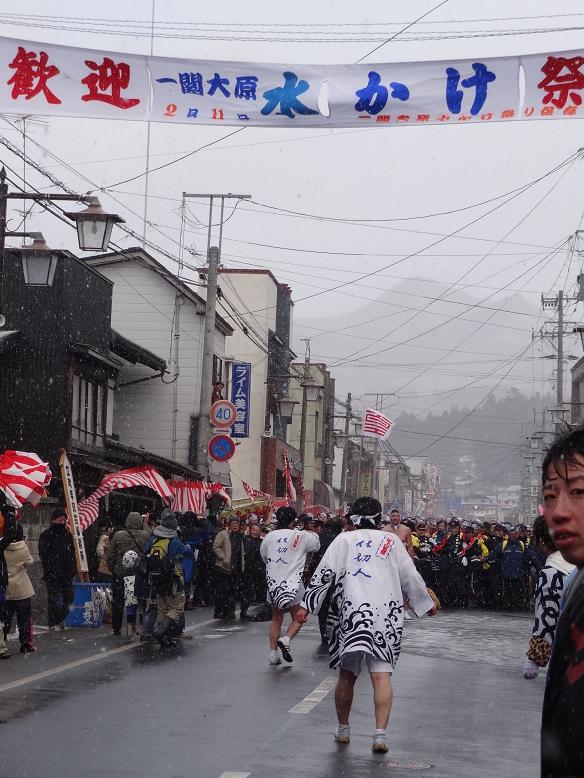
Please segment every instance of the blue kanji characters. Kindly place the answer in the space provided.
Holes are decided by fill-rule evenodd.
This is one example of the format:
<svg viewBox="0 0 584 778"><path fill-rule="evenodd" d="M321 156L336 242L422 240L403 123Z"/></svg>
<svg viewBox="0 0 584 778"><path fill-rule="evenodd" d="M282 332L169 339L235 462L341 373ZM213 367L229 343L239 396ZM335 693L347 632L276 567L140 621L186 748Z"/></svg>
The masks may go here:
<svg viewBox="0 0 584 778"><path fill-rule="evenodd" d="M361 575L368 578L372 578L372 575L369 574L365 572L359 566L358 570L351 574L354 577Z"/></svg>
<svg viewBox="0 0 584 778"><path fill-rule="evenodd" d="M371 548L372 546L372 540L362 540L356 543L356 547L361 548L364 546L367 548Z"/></svg>
<svg viewBox="0 0 584 778"><path fill-rule="evenodd" d="M475 73L470 77L460 81L460 73L457 69L450 67L446 69L447 78L446 89L446 100L449 111L454 114L460 114L462 106L463 91L458 89L459 82L464 89L475 87L475 95L473 103L469 111L472 116L477 115L482 109L486 101L488 88L488 84L496 80L496 75L487 69L487 66L482 63L473 63L472 67Z"/></svg>
<svg viewBox="0 0 584 778"><path fill-rule="evenodd" d="M290 71L286 71L283 73L285 85L268 90L263 93L263 97L267 101L265 106L261 110L261 115L268 116L277 108L281 109L277 113L293 119L296 114L305 115L311 115L318 114L318 111L311 109L305 105L298 99L299 95L303 94L310 88L310 84L306 80L298 79L296 74Z"/></svg>
<svg viewBox="0 0 584 778"><path fill-rule="evenodd" d="M248 100L256 100L256 90L258 81L258 77L254 76L237 76L234 92L235 99L236 98Z"/></svg>
<svg viewBox="0 0 584 778"><path fill-rule="evenodd" d="M366 87L356 91L356 95L359 99L355 106L355 110L360 113L367 113L371 115L376 115L385 108L390 96L388 88L381 83L381 78L380 74L374 71L370 71L368 75L368 83ZM398 82L390 82L391 94L392 98L404 101L409 99L410 93L407 86Z"/></svg>
<svg viewBox="0 0 584 778"><path fill-rule="evenodd" d="M183 94L193 94L201 96L203 95L203 79L201 73L184 72L178 74L180 87Z"/></svg>
<svg viewBox="0 0 584 778"><path fill-rule="evenodd" d="M359 562L369 562L371 559L372 554L364 554L358 553L356 557L353 559Z"/></svg>
<svg viewBox="0 0 584 778"><path fill-rule="evenodd" d="M221 77L218 73L214 73L214 76L206 82L210 85L208 92L206 93L210 96L213 96L218 89L226 98L230 97L230 93L226 87L230 84L229 79Z"/></svg>

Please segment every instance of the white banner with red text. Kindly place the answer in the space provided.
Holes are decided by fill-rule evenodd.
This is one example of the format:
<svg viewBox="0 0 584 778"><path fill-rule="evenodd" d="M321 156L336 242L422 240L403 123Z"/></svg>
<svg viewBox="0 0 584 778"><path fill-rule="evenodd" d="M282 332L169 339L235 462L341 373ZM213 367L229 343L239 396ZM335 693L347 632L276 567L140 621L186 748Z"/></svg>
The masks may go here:
<svg viewBox="0 0 584 778"><path fill-rule="evenodd" d="M435 124L486 123L501 121L583 117L582 98L584 91L584 50L498 58L441 59L437 61L347 65L310 65L254 63L164 58L0 38L0 113L117 119L227 126L332 127L376 126L385 127Z"/></svg>

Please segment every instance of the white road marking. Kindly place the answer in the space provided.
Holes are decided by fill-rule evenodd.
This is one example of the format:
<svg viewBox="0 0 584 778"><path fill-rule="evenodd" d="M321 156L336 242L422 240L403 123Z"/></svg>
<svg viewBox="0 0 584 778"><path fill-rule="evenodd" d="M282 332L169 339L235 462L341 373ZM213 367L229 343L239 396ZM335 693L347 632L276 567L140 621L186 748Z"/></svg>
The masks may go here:
<svg viewBox="0 0 584 778"><path fill-rule="evenodd" d="M337 677L326 677L315 689L300 702L288 711L291 713L308 713L322 701L335 686L337 682Z"/></svg>
<svg viewBox="0 0 584 778"><path fill-rule="evenodd" d="M233 626L235 627L223 627L217 628L213 631L218 632L222 632L227 633L234 632L243 631L243 627L237 627Z"/></svg>
<svg viewBox="0 0 584 778"><path fill-rule="evenodd" d="M213 640L214 639L219 639L225 636L226 635L208 634L204 634L206 635L202 635L201 638L209 639Z"/></svg>
<svg viewBox="0 0 584 778"><path fill-rule="evenodd" d="M24 686L76 668L99 661L105 658L126 652L141 645L136 643L129 643L129 644L97 653L84 658L67 663L56 667L0 686L0 693ZM183 631L191 632L215 622L215 619L209 619L188 627Z"/></svg>
<svg viewBox="0 0 584 778"><path fill-rule="evenodd" d="M248 778L252 773L246 772L238 772L228 771L222 773L218 778Z"/></svg>

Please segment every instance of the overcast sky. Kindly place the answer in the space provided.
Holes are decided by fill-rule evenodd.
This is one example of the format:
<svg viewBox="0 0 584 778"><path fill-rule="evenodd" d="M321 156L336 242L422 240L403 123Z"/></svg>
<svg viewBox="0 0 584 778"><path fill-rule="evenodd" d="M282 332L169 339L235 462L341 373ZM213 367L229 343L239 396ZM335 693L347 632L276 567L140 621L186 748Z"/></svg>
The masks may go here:
<svg viewBox="0 0 584 778"><path fill-rule="evenodd" d="M223 261L227 267L268 267L294 290L296 347L300 338L313 337L312 358L333 364L340 393L397 392L392 413L436 405L436 392L454 389L477 379L464 400L477 403L492 388L516 385L524 391L553 388L536 359L540 345L530 350L531 330L545 322L539 308L540 293L573 288L581 260L562 251L546 258L550 248L562 244L580 225L584 208L582 162L546 179L451 240L393 268L387 266L469 222L494 205L454 214L374 226L339 224L280 215L258 205L242 204L225 226ZM174 255L178 250L181 192L235 192L251 195L258 203L317 215L359 220L413 217L460 208L503 194L544 174L581 147L583 122L567 121L348 130L247 129L236 136L151 176L147 237ZM333 43L200 40L153 36L154 55L282 63L352 63L374 48L381 32L394 32L438 3L431 0L344 2L226 1L220 4L157 0L155 21L180 25L194 35L192 24L209 23L206 34L217 36L220 24L239 31L244 24L329 25L321 30L353 32L360 42ZM28 153L76 191L105 187L145 171L147 124L53 118L27 125ZM60 21L59 17L80 17L82 5L72 0L53 0L50 6L37 0L4 3L0 18L0 36L149 54L150 37L114 34L115 21L150 23L151 7L148 0L103 0L99 5L83 3L87 15L107 21ZM445 36L459 31L584 27L584 10L579 0L525 1L451 0L403 35L424 31ZM367 62L411 61L511 55L575 49L582 45L584 30L440 40L390 41ZM150 168L228 134L228 128L151 124ZM118 212L141 235L144 204L144 178L100 196L105 207ZM205 252L206 207L190 204L186 246ZM26 229L41 226L50 245L74 247L73 237L61 231L58 223L41 215L29 218ZM0 132L22 148L23 134L0 121ZM334 292L325 290L374 270L377 275ZM45 14L46 20L14 25L16 14ZM443 303L428 304L459 278L464 278ZM2 148L3 160L22 174L23 163ZM28 170L29 181L45 188L48 181ZM41 152L31 141L39 142L70 167ZM582 305L569 308L570 320L582 319ZM316 28L298 26L298 38L305 38ZM462 402L456 394L447 396L442 407ZM460 313L472 323L445 322ZM567 348L579 356L582 347L574 340ZM261 311L254 315L258 329L264 325ZM517 365L509 360L526 348ZM505 21L502 17L543 17ZM421 334L441 323L429 336ZM391 293L401 283L402 294ZM427 279L423 286L411 279Z"/></svg>

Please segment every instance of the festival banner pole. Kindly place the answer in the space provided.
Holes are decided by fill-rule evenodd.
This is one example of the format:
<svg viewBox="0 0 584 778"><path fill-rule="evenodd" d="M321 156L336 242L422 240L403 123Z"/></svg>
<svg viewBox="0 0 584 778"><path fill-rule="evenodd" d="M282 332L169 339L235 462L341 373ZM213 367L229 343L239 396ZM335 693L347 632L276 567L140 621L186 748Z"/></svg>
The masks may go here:
<svg viewBox="0 0 584 778"><path fill-rule="evenodd" d="M78 509L77 499L74 482L71 464L68 458L66 451L62 448L59 462L70 526L73 537L74 543L78 576L81 582L89 582L89 574L87 558L83 535Z"/></svg>

